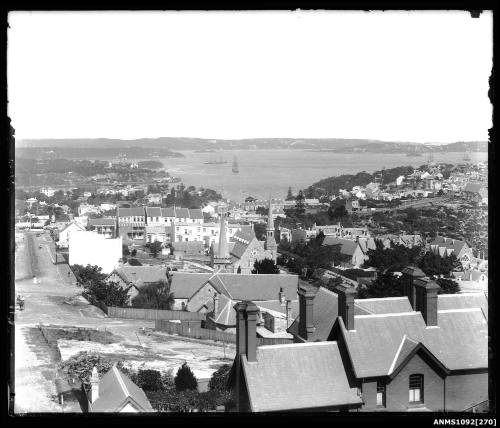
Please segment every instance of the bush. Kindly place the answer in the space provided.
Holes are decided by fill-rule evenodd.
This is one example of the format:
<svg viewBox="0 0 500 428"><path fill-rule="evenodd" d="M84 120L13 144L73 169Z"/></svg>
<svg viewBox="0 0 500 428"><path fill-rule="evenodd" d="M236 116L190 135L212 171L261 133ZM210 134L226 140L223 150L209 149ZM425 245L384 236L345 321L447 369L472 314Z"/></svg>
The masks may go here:
<svg viewBox="0 0 500 428"><path fill-rule="evenodd" d="M152 370L147 369L143 370L139 370L136 377L136 382L135 382L138 386L144 390L154 391L158 391L163 389L163 385L161 373L156 370Z"/></svg>
<svg viewBox="0 0 500 428"><path fill-rule="evenodd" d="M228 391L229 387L228 386L228 381L231 370L231 365L226 364L221 366L218 370L214 372L209 382L209 390L222 392L223 391Z"/></svg>
<svg viewBox="0 0 500 428"><path fill-rule="evenodd" d="M197 389L198 382L191 369L185 361L178 370L174 380L176 389L178 391L193 390Z"/></svg>

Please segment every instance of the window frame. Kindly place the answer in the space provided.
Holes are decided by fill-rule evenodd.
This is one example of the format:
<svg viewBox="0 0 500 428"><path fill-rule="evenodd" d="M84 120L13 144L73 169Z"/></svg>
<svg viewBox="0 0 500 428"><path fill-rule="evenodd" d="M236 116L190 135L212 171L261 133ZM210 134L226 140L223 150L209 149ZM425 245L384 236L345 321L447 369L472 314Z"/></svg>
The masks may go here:
<svg viewBox="0 0 500 428"><path fill-rule="evenodd" d="M413 405L424 404L424 374L413 374L409 376L408 386L409 396L409 404ZM418 390L418 399L415 399L416 395Z"/></svg>
<svg viewBox="0 0 500 428"><path fill-rule="evenodd" d="M381 381L377 381L376 388L376 403L377 407L384 408L386 407L386 386L385 382ZM380 403L379 400L379 393L381 398Z"/></svg>

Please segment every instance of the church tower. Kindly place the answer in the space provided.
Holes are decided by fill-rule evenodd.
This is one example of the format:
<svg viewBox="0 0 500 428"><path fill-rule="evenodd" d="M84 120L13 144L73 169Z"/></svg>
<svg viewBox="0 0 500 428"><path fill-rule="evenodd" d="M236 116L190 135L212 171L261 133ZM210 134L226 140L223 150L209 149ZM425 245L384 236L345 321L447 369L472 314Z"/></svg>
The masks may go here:
<svg viewBox="0 0 500 428"><path fill-rule="evenodd" d="M226 226L225 213L221 211L221 218L218 249L217 253L213 255L212 267L214 268L214 272L217 272L226 270L225 268L232 264L228 249L228 246L226 234Z"/></svg>
<svg viewBox="0 0 500 428"><path fill-rule="evenodd" d="M273 218L272 211L272 201L270 198L269 203L268 220L266 230L266 236L265 249L271 252L272 258L276 263L277 255L277 246L275 238L275 231Z"/></svg>

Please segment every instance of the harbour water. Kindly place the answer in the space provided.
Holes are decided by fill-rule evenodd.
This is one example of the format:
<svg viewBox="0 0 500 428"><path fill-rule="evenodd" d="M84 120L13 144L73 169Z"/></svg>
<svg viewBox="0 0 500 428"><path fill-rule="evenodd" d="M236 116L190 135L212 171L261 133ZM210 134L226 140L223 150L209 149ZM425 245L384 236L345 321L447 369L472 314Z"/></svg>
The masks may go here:
<svg viewBox="0 0 500 428"><path fill-rule="evenodd" d="M343 154L295 150L232 150L217 152L217 157L228 161L227 165L205 164L214 155L209 153L196 153L192 151L184 151L185 158L161 158L165 168L171 175L180 177L185 185L202 186L222 192L224 197L239 202L250 196L257 198L284 198L290 185L294 194L297 192L324 178L344 174L354 174L361 171L372 172L380 169L406 165L419 166L426 163L426 156L412 157L401 154L377 154L367 153ZM464 163L463 153L434 154L434 162L444 162L454 164ZM486 152L471 153L471 162L485 162L488 157ZM236 154L238 159L239 173L235 174L231 170L231 161Z"/></svg>

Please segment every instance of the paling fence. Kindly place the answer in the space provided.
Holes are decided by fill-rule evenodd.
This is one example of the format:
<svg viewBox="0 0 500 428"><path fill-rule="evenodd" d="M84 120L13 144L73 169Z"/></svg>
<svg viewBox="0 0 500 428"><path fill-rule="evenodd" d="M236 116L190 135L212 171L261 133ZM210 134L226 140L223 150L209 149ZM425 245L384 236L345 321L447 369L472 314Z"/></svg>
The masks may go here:
<svg viewBox="0 0 500 428"><path fill-rule="evenodd" d="M176 334L185 337L231 343L236 343L236 335L232 333L191 326L183 323L173 323L166 320L157 320L155 323L155 329L164 332L171 334ZM293 343L292 339L280 338L257 338L257 346L281 344L288 344Z"/></svg>

